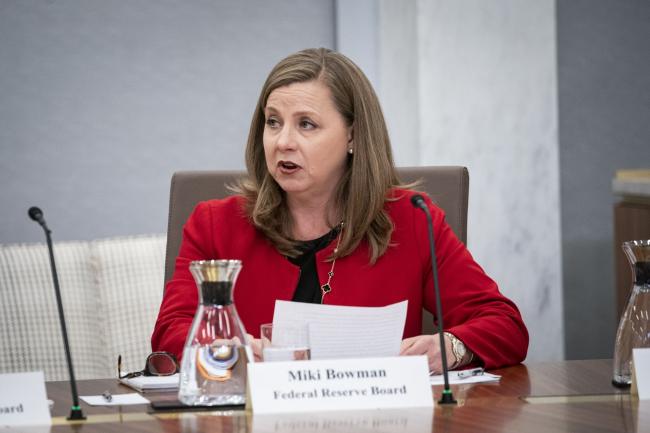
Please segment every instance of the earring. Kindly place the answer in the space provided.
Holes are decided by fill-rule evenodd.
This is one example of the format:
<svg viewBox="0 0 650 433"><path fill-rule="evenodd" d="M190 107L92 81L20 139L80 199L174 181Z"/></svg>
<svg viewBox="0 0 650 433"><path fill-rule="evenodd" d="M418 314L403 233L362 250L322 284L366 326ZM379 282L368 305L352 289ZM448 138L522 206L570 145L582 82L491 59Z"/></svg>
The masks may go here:
<svg viewBox="0 0 650 433"><path fill-rule="evenodd" d="M348 148L348 152L350 155L353 154L353 148Z"/></svg>

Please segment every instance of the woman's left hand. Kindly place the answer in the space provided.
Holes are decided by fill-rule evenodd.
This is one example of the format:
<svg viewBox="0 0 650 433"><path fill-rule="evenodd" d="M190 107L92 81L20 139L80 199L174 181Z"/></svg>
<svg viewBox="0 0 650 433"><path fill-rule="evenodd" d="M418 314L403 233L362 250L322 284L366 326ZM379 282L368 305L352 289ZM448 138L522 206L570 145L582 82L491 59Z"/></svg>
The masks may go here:
<svg viewBox="0 0 650 433"><path fill-rule="evenodd" d="M439 334L433 335L421 335L404 339L401 344L400 355L426 355L428 359L429 371L438 374L442 372L442 364L440 352L440 341ZM444 335L447 365L452 366L456 361L451 345L451 341Z"/></svg>

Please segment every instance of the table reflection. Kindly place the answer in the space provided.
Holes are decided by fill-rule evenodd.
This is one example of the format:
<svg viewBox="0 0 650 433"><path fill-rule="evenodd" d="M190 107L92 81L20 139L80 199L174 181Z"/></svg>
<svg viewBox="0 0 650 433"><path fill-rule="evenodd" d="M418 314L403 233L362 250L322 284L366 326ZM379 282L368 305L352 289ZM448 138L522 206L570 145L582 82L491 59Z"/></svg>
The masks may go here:
<svg viewBox="0 0 650 433"><path fill-rule="evenodd" d="M278 432L294 433L340 432L357 432L362 431L385 432L407 431L415 433L430 433L432 428L433 408L409 408L407 409L344 411L339 411L298 414L256 415L252 416L252 432L257 433Z"/></svg>
<svg viewBox="0 0 650 433"><path fill-rule="evenodd" d="M430 433L432 429L434 412L432 408L410 408L404 409L349 411L337 411L313 413L289 413L268 415L252 414L244 411L224 412L196 412L176 413L172 415L156 415L164 432L173 432L194 433L210 431L220 432L273 433L279 432L288 433L347 432L367 431L393 433L397 431L407 431L411 433Z"/></svg>

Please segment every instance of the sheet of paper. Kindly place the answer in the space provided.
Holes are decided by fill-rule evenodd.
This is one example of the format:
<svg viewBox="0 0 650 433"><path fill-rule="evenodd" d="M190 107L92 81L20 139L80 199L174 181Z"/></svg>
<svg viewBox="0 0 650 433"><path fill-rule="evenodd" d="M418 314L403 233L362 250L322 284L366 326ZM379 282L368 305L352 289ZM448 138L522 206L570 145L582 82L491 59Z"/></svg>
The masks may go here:
<svg viewBox="0 0 650 433"><path fill-rule="evenodd" d="M139 394L135 393L129 393L127 394L113 394L110 402L105 399L102 395L84 396L80 396L80 399L92 406L112 406L125 405L148 404L151 402Z"/></svg>
<svg viewBox="0 0 650 433"><path fill-rule="evenodd" d="M636 384L636 388L640 400L650 400L650 348L633 348L633 356Z"/></svg>
<svg viewBox="0 0 650 433"><path fill-rule="evenodd" d="M492 374L486 372L481 375L471 376L472 377L462 378L462 379L458 377L458 371L449 371L449 384L459 384L457 385L466 384L477 383L498 382L502 376ZM444 379L442 373L441 375L434 375L430 376L430 381L431 385L444 385Z"/></svg>
<svg viewBox="0 0 650 433"><path fill-rule="evenodd" d="M283 325L302 325L309 326L309 341L312 360L325 359L398 356L406 318L407 300L384 307L360 307L338 306L282 301L276 301L274 313L274 326Z"/></svg>

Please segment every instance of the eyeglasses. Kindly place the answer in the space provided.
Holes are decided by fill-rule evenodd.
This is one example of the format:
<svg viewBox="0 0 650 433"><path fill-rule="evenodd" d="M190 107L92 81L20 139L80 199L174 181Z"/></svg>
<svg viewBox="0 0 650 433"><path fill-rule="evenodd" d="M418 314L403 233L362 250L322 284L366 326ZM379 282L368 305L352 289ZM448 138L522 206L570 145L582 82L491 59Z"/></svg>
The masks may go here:
<svg viewBox="0 0 650 433"><path fill-rule="evenodd" d="M145 367L142 371L127 373L122 376L122 358L120 354L118 357L118 379L128 379L140 376L169 376L179 372L179 364L174 354L167 352L153 352L147 356Z"/></svg>

